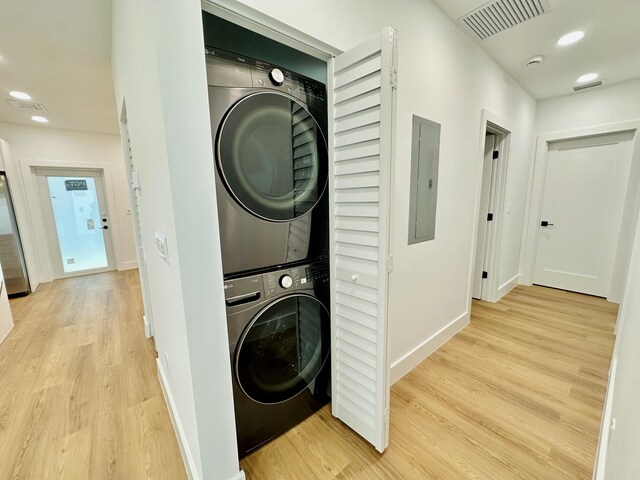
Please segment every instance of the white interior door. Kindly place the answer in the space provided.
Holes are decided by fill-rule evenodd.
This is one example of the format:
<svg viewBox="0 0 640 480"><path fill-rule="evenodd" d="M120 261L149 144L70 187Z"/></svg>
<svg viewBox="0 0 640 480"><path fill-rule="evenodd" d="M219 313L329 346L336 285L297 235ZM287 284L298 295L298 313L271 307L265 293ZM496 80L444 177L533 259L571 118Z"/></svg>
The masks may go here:
<svg viewBox="0 0 640 480"><path fill-rule="evenodd" d="M51 168L53 169L36 169L38 189L40 193L44 224L54 276L60 278L115 270L115 265L109 223L109 218L101 171Z"/></svg>
<svg viewBox="0 0 640 480"><path fill-rule="evenodd" d="M633 134L629 132L604 135L583 139L558 142L549 145L547 160L534 275L534 283L588 294L606 297L609 291L618 242L631 162L631 147Z"/></svg>
<svg viewBox="0 0 640 480"><path fill-rule="evenodd" d="M493 153L495 148L496 134L487 134L485 142L482 183L478 225L477 240L473 283L472 290L472 297L478 299L483 299L483 284L486 279L483 275L487 250L486 247L489 228L489 221L491 190L493 184L492 180L494 176L494 164Z"/></svg>
<svg viewBox="0 0 640 480"><path fill-rule="evenodd" d="M389 366L387 360L387 309L389 250L389 210L392 169L396 68L396 31L387 27L381 34L338 56L330 62L329 88L330 172L329 189L332 212L330 216L332 291L332 413L382 452L388 445L389 418Z"/></svg>

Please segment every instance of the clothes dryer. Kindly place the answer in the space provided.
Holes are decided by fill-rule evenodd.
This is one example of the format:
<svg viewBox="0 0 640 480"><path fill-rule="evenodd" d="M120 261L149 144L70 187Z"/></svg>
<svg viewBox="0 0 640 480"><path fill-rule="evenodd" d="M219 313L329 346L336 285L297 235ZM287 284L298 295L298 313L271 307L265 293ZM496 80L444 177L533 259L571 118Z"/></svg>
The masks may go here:
<svg viewBox="0 0 640 480"><path fill-rule="evenodd" d="M225 281L225 292L237 435L239 454L243 456L291 428L315 412L329 401L330 389L330 332L328 264L327 260Z"/></svg>
<svg viewBox="0 0 640 480"><path fill-rule="evenodd" d="M328 175L328 159L326 139L326 106L325 86L321 83L268 63L207 47L207 69L210 112L216 167L216 180L223 267L225 276L258 270L326 256L328 252L328 202L326 190Z"/></svg>

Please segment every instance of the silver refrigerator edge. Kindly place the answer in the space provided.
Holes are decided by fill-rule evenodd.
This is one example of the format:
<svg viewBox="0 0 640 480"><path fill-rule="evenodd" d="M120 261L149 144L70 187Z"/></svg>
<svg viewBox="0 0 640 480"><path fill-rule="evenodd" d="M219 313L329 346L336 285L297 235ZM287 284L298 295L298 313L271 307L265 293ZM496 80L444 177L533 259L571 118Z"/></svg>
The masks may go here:
<svg viewBox="0 0 640 480"><path fill-rule="evenodd" d="M9 188L5 172L0 171L0 262L4 278L4 284L7 290L7 294L11 296L16 295L24 295L30 293L30 288L24 256L13 205Z"/></svg>

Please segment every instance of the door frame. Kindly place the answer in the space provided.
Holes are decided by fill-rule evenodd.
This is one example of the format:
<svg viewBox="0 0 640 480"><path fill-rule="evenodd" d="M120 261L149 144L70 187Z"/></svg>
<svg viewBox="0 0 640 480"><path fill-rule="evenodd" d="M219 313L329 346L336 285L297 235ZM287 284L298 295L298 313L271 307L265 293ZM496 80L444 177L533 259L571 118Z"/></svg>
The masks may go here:
<svg viewBox="0 0 640 480"><path fill-rule="evenodd" d="M88 169L57 167L40 168L33 168L35 187L37 191L41 209L42 225L49 252L49 259L53 274L56 279L60 279L110 271L117 269L112 232L108 232L108 237L104 241L105 251L108 265L104 267L73 272L65 272L60 247L59 238L55 221L55 214L51 203L49 186L46 180L47 176L57 176L58 172L63 176L92 176L96 183L96 195L99 203L103 202L104 211L99 213L110 219L104 173L101 169ZM108 226L111 227L111 221Z"/></svg>
<svg viewBox="0 0 640 480"><path fill-rule="evenodd" d="M477 249L478 231L481 225L479 215L481 205L482 181L484 165L486 134L491 133L496 135L496 149L500 152L497 161L497 170L494 183L489 187L494 189L493 218L489 225L485 250L485 267L488 274L487 281L483 283L482 288L481 299L485 301L496 302L518 283L518 278L512 279L501 286L499 280L499 262L505 211L504 207L510 151L511 135L513 130L510 121L483 107L481 114L481 123L477 165L476 197L474 211L475 217L471 234L473 240L471 249L468 287L469 309L471 308L473 283L475 276L475 265Z"/></svg>
<svg viewBox="0 0 640 480"><path fill-rule="evenodd" d="M621 231L611 285L613 285L618 277L622 279L606 296L609 301L619 303L624 291L624 282L628 267L628 261L634 233L631 224L637 217L640 210L640 134L640 120L600 125L571 130L560 131L541 134L537 137L534 157L534 161L531 166L530 181L528 189L521 261L521 283L527 285L533 285L533 275L538 245L538 226L541 219L543 195L549 146L550 143L625 132L634 132L632 149L631 170L624 208Z"/></svg>
<svg viewBox="0 0 640 480"><path fill-rule="evenodd" d="M122 245L119 226L116 216L118 211L111 167L110 163L98 162L88 162L41 160L27 161L21 160L20 165L22 176L25 180L24 184L27 206L30 212L32 231L35 238L45 238L44 220L35 170L40 169L57 169L92 171L101 170L103 177L103 184L108 212L110 213L110 225L114 265L114 269L121 269L119 247ZM36 262L38 267L39 279L43 283L55 280L52 254L48 245L43 245L39 242L35 242L35 250Z"/></svg>

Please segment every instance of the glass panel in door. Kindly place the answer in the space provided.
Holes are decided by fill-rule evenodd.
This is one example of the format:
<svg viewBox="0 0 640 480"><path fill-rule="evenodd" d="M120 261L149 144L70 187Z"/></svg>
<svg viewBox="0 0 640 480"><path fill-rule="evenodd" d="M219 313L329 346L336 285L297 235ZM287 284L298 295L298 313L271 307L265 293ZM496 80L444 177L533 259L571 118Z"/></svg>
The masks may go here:
<svg viewBox="0 0 640 480"><path fill-rule="evenodd" d="M109 266L103 227L109 227L103 224L96 185L95 177L46 176L48 185L64 273L69 273L106 268Z"/></svg>

